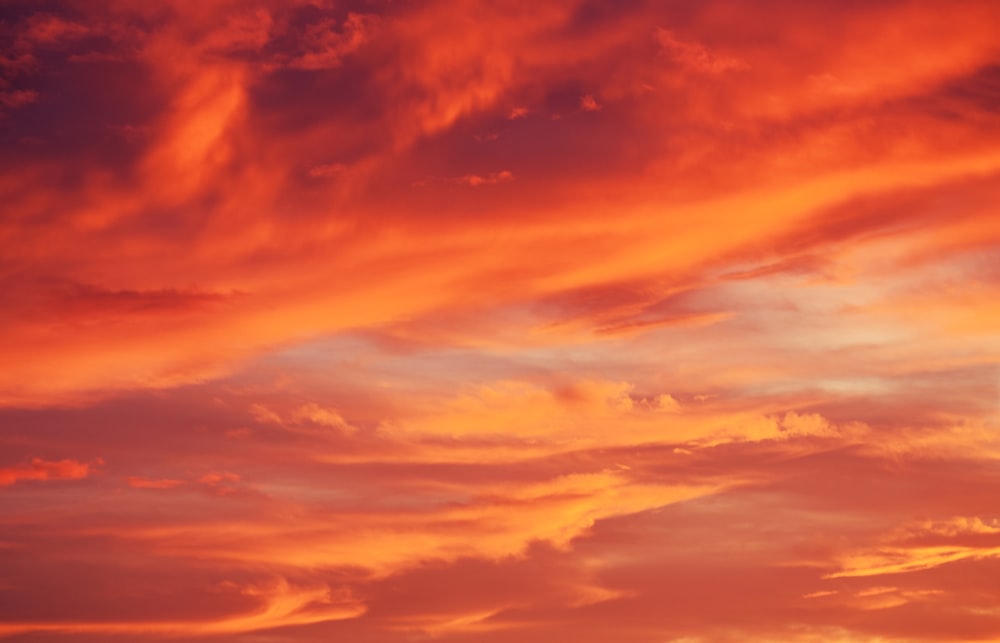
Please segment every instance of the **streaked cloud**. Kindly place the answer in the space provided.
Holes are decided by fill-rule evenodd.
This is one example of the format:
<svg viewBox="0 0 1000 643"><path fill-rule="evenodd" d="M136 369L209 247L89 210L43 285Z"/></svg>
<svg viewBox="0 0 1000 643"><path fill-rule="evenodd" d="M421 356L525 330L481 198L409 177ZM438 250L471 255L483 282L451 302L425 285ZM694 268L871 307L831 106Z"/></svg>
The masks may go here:
<svg viewBox="0 0 1000 643"><path fill-rule="evenodd" d="M105 463L99 458L90 463L82 462L72 459L66 459L55 461L48 461L41 458L32 458L29 463L0 468L0 486L7 486L22 481L79 480L90 476L96 468Z"/></svg>
<svg viewBox="0 0 1000 643"><path fill-rule="evenodd" d="M525 9L516 3L278 0L68 3L9 1L0 31L0 637L86 641L198 638L214 642L439 639L449 641L974 641L1000 638L997 490L1000 452L1000 300L998 4L986 1L858 3L714 0L694 4L560 0Z"/></svg>

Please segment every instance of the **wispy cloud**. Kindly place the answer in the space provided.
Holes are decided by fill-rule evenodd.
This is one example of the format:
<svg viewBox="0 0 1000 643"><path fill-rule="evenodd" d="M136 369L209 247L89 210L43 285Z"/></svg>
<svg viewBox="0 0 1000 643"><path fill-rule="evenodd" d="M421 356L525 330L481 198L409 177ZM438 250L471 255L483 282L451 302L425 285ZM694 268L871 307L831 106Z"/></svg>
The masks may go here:
<svg viewBox="0 0 1000 643"><path fill-rule="evenodd" d="M252 0L148 3L51 1L43 7L15 1L0 22L0 578L0 634L76 640L210 637L220 643L269 636L291 641L422 638L545 641L947 641L1000 639L996 510L1000 341L998 56L999 4L983 0L936 3L805 3L710 0L694 4L561 0L524 7L483 1L402 3Z"/></svg>

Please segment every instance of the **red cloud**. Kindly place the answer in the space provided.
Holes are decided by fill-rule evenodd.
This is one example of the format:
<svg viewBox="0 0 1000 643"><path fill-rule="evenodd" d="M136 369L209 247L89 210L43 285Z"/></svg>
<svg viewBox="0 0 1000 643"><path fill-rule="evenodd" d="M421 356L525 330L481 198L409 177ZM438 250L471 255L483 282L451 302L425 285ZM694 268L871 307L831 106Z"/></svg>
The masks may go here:
<svg viewBox="0 0 1000 643"><path fill-rule="evenodd" d="M104 461L99 458L89 463L85 463L72 459L65 459L57 461L49 461L39 458L33 458L29 464L0 468L0 486L8 486L20 481L26 481L77 480L86 478L94 473L95 468L103 465Z"/></svg>
<svg viewBox="0 0 1000 643"><path fill-rule="evenodd" d="M131 476L127 478L128 485L133 488L144 489L170 489L184 484L185 481L173 479L149 479L137 476Z"/></svg>
<svg viewBox="0 0 1000 643"><path fill-rule="evenodd" d="M10 458L0 473L0 635L143 641L204 636L361 641L419 638L646 643L651 639L715 641L1000 640L997 384L1000 317L1000 129L997 2L806 2L743 0L676 2L426 0L422 2L49 0L7 3L0 31L0 447ZM99 454L128 467L84 484L48 483L96 477L103 461L29 459L50 453Z"/></svg>

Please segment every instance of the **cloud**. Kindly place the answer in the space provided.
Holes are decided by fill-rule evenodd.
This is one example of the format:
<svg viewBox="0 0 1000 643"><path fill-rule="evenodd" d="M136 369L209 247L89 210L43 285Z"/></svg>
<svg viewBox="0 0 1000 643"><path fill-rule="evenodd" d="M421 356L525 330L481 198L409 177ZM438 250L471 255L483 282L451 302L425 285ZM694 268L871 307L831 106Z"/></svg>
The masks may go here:
<svg viewBox="0 0 1000 643"><path fill-rule="evenodd" d="M505 170L491 173L484 176L469 174L455 180L471 187L478 187L482 185L486 185L506 182L514 180L514 176L512 172Z"/></svg>
<svg viewBox="0 0 1000 643"><path fill-rule="evenodd" d="M525 12L505 3L224 0L152 4L118 0L78 6L52 0L42 8L15 2L0 27L0 355L0 436L4 509L0 522L0 630L71 639L268 636L291 640L392 640L409 637L646 642L652 633L665 640L991 640L1000 637L993 580L1000 572L992 490L997 487L998 225L997 3L980 0L947 3L624 3L558 0Z"/></svg>
<svg viewBox="0 0 1000 643"><path fill-rule="evenodd" d="M185 481L173 479L150 479L139 476L129 476L126 481L130 487L140 489L170 489L184 484Z"/></svg>
<svg viewBox="0 0 1000 643"><path fill-rule="evenodd" d="M314 403L309 403L298 408L293 414L293 419L298 422L303 423L311 423L316 425L337 428L347 428L348 426L343 417L337 412L331 409L324 408Z"/></svg>
<svg viewBox="0 0 1000 643"><path fill-rule="evenodd" d="M521 106L514 106L511 110L508 116L508 120L515 120L527 116L530 111L527 107Z"/></svg>
<svg viewBox="0 0 1000 643"><path fill-rule="evenodd" d="M449 561L466 556L494 559L522 555L531 542L544 541L556 547L566 547L601 519L651 509L716 492L715 485L684 486L630 483L626 476L608 471L593 474L560 477L535 486L507 490L500 488L484 489L484 494L467 502L400 514L361 510L333 513L318 513L296 524L287 523L210 521L199 525L168 525L132 529L116 534L120 539L153 547L161 555L184 557L197 555L250 564L265 563L296 567L360 567L382 577L428 561Z"/></svg>
<svg viewBox="0 0 1000 643"><path fill-rule="evenodd" d="M36 14L29 20L25 30L22 34L22 38L35 45L53 45L83 38L91 32L91 28L84 24L63 19L56 15Z"/></svg>
<svg viewBox="0 0 1000 643"><path fill-rule="evenodd" d="M599 111L603 107L598 104L593 95L587 94L580 97L580 108L584 111Z"/></svg>
<svg viewBox="0 0 1000 643"><path fill-rule="evenodd" d="M447 438L458 441L452 445L454 457L462 455L462 440L520 441L517 448L530 457L542 452L632 444L658 443L709 446L732 442L780 441L810 438L850 441L865 433L865 427L858 425L834 426L818 414L799 414L790 410L782 416L744 411L740 412L682 403L668 393L638 394L631 383L596 380L578 380L546 387L523 381L504 381L487 384L450 400L436 401L425 411L418 411L411 416L385 422L378 431L389 439L413 439ZM503 458L510 457L510 452L494 449L493 455ZM474 458L484 457L474 449L467 454Z"/></svg>
<svg viewBox="0 0 1000 643"><path fill-rule="evenodd" d="M737 58L721 55L696 42L686 42L679 39L669 30L657 27L656 34L656 40L671 59L685 69L692 71L711 74L718 74L726 72L744 70L750 68L747 63Z"/></svg>
<svg viewBox="0 0 1000 643"><path fill-rule="evenodd" d="M87 463L72 459L66 459L55 461L48 461L41 458L32 458L29 464L17 465L4 468L0 468L0 486L9 486L21 481L81 480L90 476L94 473L96 468L101 466L105 463L99 458Z"/></svg>
<svg viewBox="0 0 1000 643"><path fill-rule="evenodd" d="M328 434L332 428L337 434L351 434L357 432L357 428L350 425L337 410L321 406L314 402L308 402L288 412L283 416L259 403L255 403L250 406L251 414L256 422L263 424L272 424L277 425L290 432L305 435L322 436Z"/></svg>
<svg viewBox="0 0 1000 643"><path fill-rule="evenodd" d="M0 106L9 109L15 109L23 107L37 101L39 96L38 92L33 90L14 90L10 91L0 92Z"/></svg>
<svg viewBox="0 0 1000 643"><path fill-rule="evenodd" d="M154 635L158 636L176 634L203 636L240 633L268 628L326 622L341 619L356 618L365 612L364 606L351 596L332 591L327 587L294 587L283 578L279 578L271 587L245 587L241 592L254 598L259 604L255 610L245 615L239 614L212 621L152 621L130 620L102 622L82 620L56 623L8 622L0 624L0 636L36 632L54 632L66 634Z"/></svg>
<svg viewBox="0 0 1000 643"><path fill-rule="evenodd" d="M346 165L339 163L332 163L328 164L323 164L315 166L309 169L308 176L315 178L330 178L335 177L341 174L347 169Z"/></svg>
<svg viewBox="0 0 1000 643"><path fill-rule="evenodd" d="M793 124L797 111L783 112L774 126L800 128L788 140L753 129L769 94L794 99L797 60L804 66L840 58L785 57L776 80L724 88L674 87L695 102L672 112L686 124L709 118L734 124L726 136L683 126L681 156L660 153L676 133L658 118L669 82L647 77L639 95L606 80L634 63L622 43L635 42L627 20L603 40L569 26L565 37L584 43L561 57L550 52L548 34L573 14L567 7L552 7L529 28L481 8L447 20L496 23L495 42L482 42L456 27L447 43L424 40L422 30L438 20L436 4L402 20L389 13L379 17L379 46L330 81L329 101L354 95L360 108L326 109L281 100L282 91L309 82L242 52L207 49L196 33L228 32L228 12L207 4L198 29L171 13L163 17L169 28L127 37L143 43L139 60L152 87L171 98L146 108L133 96L122 101L136 108L128 120L148 133L132 144L122 167L86 171L69 192L25 189L59 182L56 162L28 165L6 194L13 213L3 234L32 279L54 273L45 265L68 265L53 274L111 292L204 292L245 292L243 304L159 323L149 319L135 336L84 325L84 333L61 333L49 359L41 349L5 389L6 404L30 404L64 395L84 398L102 391L196 381L230 372L242 361L290 341L412 319L445 307L455 314L484 302L523 308L546 297L596 285L682 274L698 280L705 263L732 253L757 251L775 238L808 230L815 211L911 185L940 184L997 166L970 143L968 123L948 121L950 146L929 134L909 156L891 123L932 123L910 104L872 109L869 119ZM575 110L583 86L609 101L645 95L628 113L635 130L613 123L564 122L540 136L530 119L506 120L500 105L544 104L556 81L583 61L601 61L586 82L566 90ZM317 38L341 34L350 17L325 14L312 23L273 7L231 19L269 26L253 32L281 51L282 35L313 27ZM502 170L470 172L458 141L468 139L466 128L492 116L505 124ZM455 196L448 180L433 185L417 199L409 198L410 168L440 164L431 175L455 177L466 186L506 185L502 202L482 203L496 194ZM513 212L516 231L499 246L476 234L474 221L455 212L485 209ZM607 324L607 333L651 333L674 319L650 317ZM962 74L983 55L976 35L954 65L942 63L934 74ZM345 180L301 184L302 159L328 159L333 148L350 173L339 172L337 162L312 165L306 177L337 175ZM355 274L367 287L356 290L338 279L313 280L303 266L332 274ZM34 230L26 223L53 211L77 233L64 226ZM542 182L551 205L541 214L517 205L533 201ZM902 20L906 30L939 34L927 16ZM14 346L43 341L28 329L7 328ZM122 267L109 277L88 256L90 248ZM822 17L864 32L863 20L849 12ZM753 72L770 53L746 47ZM504 267L529 252L540 260L513 270ZM615 201L615 217L595 205L602 193ZM692 323L716 323L724 319L714 311L690 318ZM753 227L738 225L737 211L756 219ZM55 369L55 354L63 361L60 377L42 377ZM652 74L663 64L651 61L636 68ZM916 79L907 91L935 91ZM133 327L135 322L123 311L116 324ZM399 267L420 260L419 274ZM691 34L711 29L700 23L690 25ZM399 68L388 62L395 55L407 58ZM365 65L394 72L363 73ZM671 217L648 217L650 211L671 212ZM470 83L448 81L468 72ZM186 262L171 261L183 246ZM874 152L867 143L876 140L886 143ZM538 81L514 72L525 67ZM816 17L794 15L791 24ZM791 172L780 190L772 185ZM497 51L521 51L518 59ZM138 181L115 181L128 173Z"/></svg>
<svg viewBox="0 0 1000 643"><path fill-rule="evenodd" d="M884 537L880 546L876 549L854 552L844 557L840 562L841 569L827 576L831 578L878 576L919 572L959 561L1000 557L1000 523L995 518L986 523L981 517L958 517L945 521L928 521L903 527Z"/></svg>
<svg viewBox="0 0 1000 643"><path fill-rule="evenodd" d="M378 19L374 16L350 12L338 29L334 20L328 19L307 26L301 37L303 52L290 60L288 65L293 68L315 71L334 68L340 65L343 57L360 49L370 37L372 30L378 28Z"/></svg>

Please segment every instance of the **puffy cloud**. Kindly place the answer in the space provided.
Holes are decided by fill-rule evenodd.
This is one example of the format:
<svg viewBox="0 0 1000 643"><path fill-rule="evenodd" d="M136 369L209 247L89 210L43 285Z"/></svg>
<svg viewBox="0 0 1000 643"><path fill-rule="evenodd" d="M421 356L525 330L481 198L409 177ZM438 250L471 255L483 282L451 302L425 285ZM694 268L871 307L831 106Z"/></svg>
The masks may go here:
<svg viewBox="0 0 1000 643"><path fill-rule="evenodd" d="M602 108L597 102L593 95L587 94L580 98L580 108L585 111L598 111Z"/></svg>
<svg viewBox="0 0 1000 643"><path fill-rule="evenodd" d="M349 424L338 411L318 405L314 402L309 402L298 407L291 411L284 417L260 403L251 404L250 409L251 414L257 423L278 425L291 432L309 435L323 435L332 430L342 434L350 434L356 432L357 428Z"/></svg>

